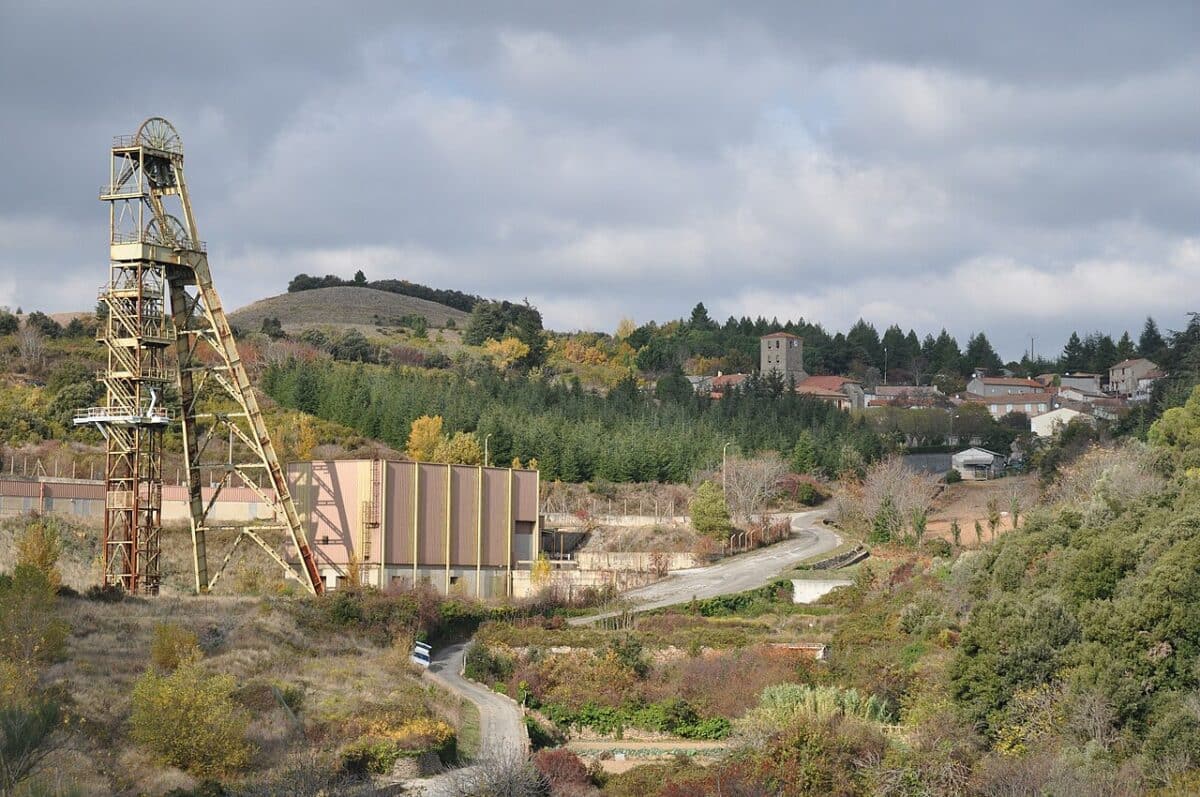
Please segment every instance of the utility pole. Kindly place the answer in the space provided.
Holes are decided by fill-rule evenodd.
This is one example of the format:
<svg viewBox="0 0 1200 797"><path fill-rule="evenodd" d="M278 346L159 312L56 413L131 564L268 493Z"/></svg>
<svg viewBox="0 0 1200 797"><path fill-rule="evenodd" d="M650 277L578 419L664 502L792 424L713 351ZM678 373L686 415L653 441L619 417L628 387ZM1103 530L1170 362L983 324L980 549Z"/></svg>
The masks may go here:
<svg viewBox="0 0 1200 797"><path fill-rule="evenodd" d="M493 433L489 433L485 436L484 453L484 466L487 467L489 466L489 440Z"/></svg>
<svg viewBox="0 0 1200 797"><path fill-rule="evenodd" d="M732 441L724 443L722 454L722 484L723 498L727 497L727 490L726 486L727 478L727 449L732 443Z"/></svg>

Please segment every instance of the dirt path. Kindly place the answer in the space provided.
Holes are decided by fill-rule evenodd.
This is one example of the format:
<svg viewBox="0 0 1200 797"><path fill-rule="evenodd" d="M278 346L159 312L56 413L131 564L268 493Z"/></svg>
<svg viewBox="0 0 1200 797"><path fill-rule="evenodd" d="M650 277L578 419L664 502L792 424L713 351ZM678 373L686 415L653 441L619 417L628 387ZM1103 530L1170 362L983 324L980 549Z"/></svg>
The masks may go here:
<svg viewBox="0 0 1200 797"><path fill-rule="evenodd" d="M525 757L529 749L529 740L521 709L514 701L462 676L466 648L469 642L462 642L441 648L436 652L424 676L455 694L473 703L479 711L480 729L480 749L475 758L480 763L412 783L413 793L433 797L452 797L461 793L461 784L470 777L473 768L492 760L508 760Z"/></svg>

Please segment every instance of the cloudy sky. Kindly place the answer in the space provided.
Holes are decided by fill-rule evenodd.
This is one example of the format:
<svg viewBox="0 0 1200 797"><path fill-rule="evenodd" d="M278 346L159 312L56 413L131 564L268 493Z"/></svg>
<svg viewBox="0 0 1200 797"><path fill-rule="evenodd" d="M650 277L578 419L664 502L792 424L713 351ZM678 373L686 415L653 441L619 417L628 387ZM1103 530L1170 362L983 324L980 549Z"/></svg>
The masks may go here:
<svg viewBox="0 0 1200 797"><path fill-rule="evenodd" d="M960 337L984 328L1006 358L1020 356L1033 333L1039 351L1059 348L1070 329L1138 332L1147 313L1176 329L1200 297L1200 3L911 2L907 3L523 2L162 3L0 0L0 305L56 311L90 307L105 273L107 215L95 192L106 176L110 136L134 131L146 115L171 118L184 138L189 187L220 291L230 308L279 292L296 272L393 277L537 304L553 329L613 329L622 315L642 321L678 317L701 299L714 315L804 317L838 330L858 318L934 332L943 325Z"/></svg>

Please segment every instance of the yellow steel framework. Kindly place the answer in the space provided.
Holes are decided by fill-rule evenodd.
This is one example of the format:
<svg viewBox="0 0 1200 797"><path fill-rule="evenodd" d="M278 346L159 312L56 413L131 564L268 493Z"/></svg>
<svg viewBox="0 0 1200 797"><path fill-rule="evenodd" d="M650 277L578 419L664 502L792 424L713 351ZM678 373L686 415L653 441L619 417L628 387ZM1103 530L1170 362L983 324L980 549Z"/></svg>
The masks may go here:
<svg viewBox="0 0 1200 797"><path fill-rule="evenodd" d="M323 584L212 279L204 244L199 237L184 175L182 142L174 127L163 118L148 118L134 135L113 139L109 182L99 194L110 205L110 282L100 290L101 310L107 316L98 336L107 348L107 370L98 376L106 384L107 405L85 409L75 417L76 424L96 424L107 440L105 529L102 549L104 584L118 584L130 592L157 593L159 582L163 429L172 421L165 394L168 387L177 393L188 485L195 592L205 593L216 583L243 539L259 545L293 578L314 594L322 592ZM223 488L240 485L249 488L274 509L274 520L251 525L223 523L212 512ZM207 552L211 533L229 547L220 566L210 577ZM283 532L293 548L298 568L281 555L263 534Z"/></svg>

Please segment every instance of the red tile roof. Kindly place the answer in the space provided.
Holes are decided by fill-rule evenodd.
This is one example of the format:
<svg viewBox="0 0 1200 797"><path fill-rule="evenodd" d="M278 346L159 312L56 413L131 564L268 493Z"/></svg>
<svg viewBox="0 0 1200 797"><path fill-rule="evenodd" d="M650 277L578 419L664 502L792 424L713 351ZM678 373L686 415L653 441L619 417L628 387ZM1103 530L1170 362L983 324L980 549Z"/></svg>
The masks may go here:
<svg viewBox="0 0 1200 797"><path fill-rule="evenodd" d="M797 390L811 388L816 390L835 391L840 391L846 383L860 384L860 381L849 377L826 375L821 376L809 376L797 384Z"/></svg>
<svg viewBox="0 0 1200 797"><path fill-rule="evenodd" d="M764 335L761 337L765 339L777 338L800 339L800 336L781 331Z"/></svg>
<svg viewBox="0 0 1200 797"><path fill-rule="evenodd" d="M739 384L747 378L747 374L729 374L725 375L720 375L713 378L711 384L714 389L724 388L734 386Z"/></svg>

